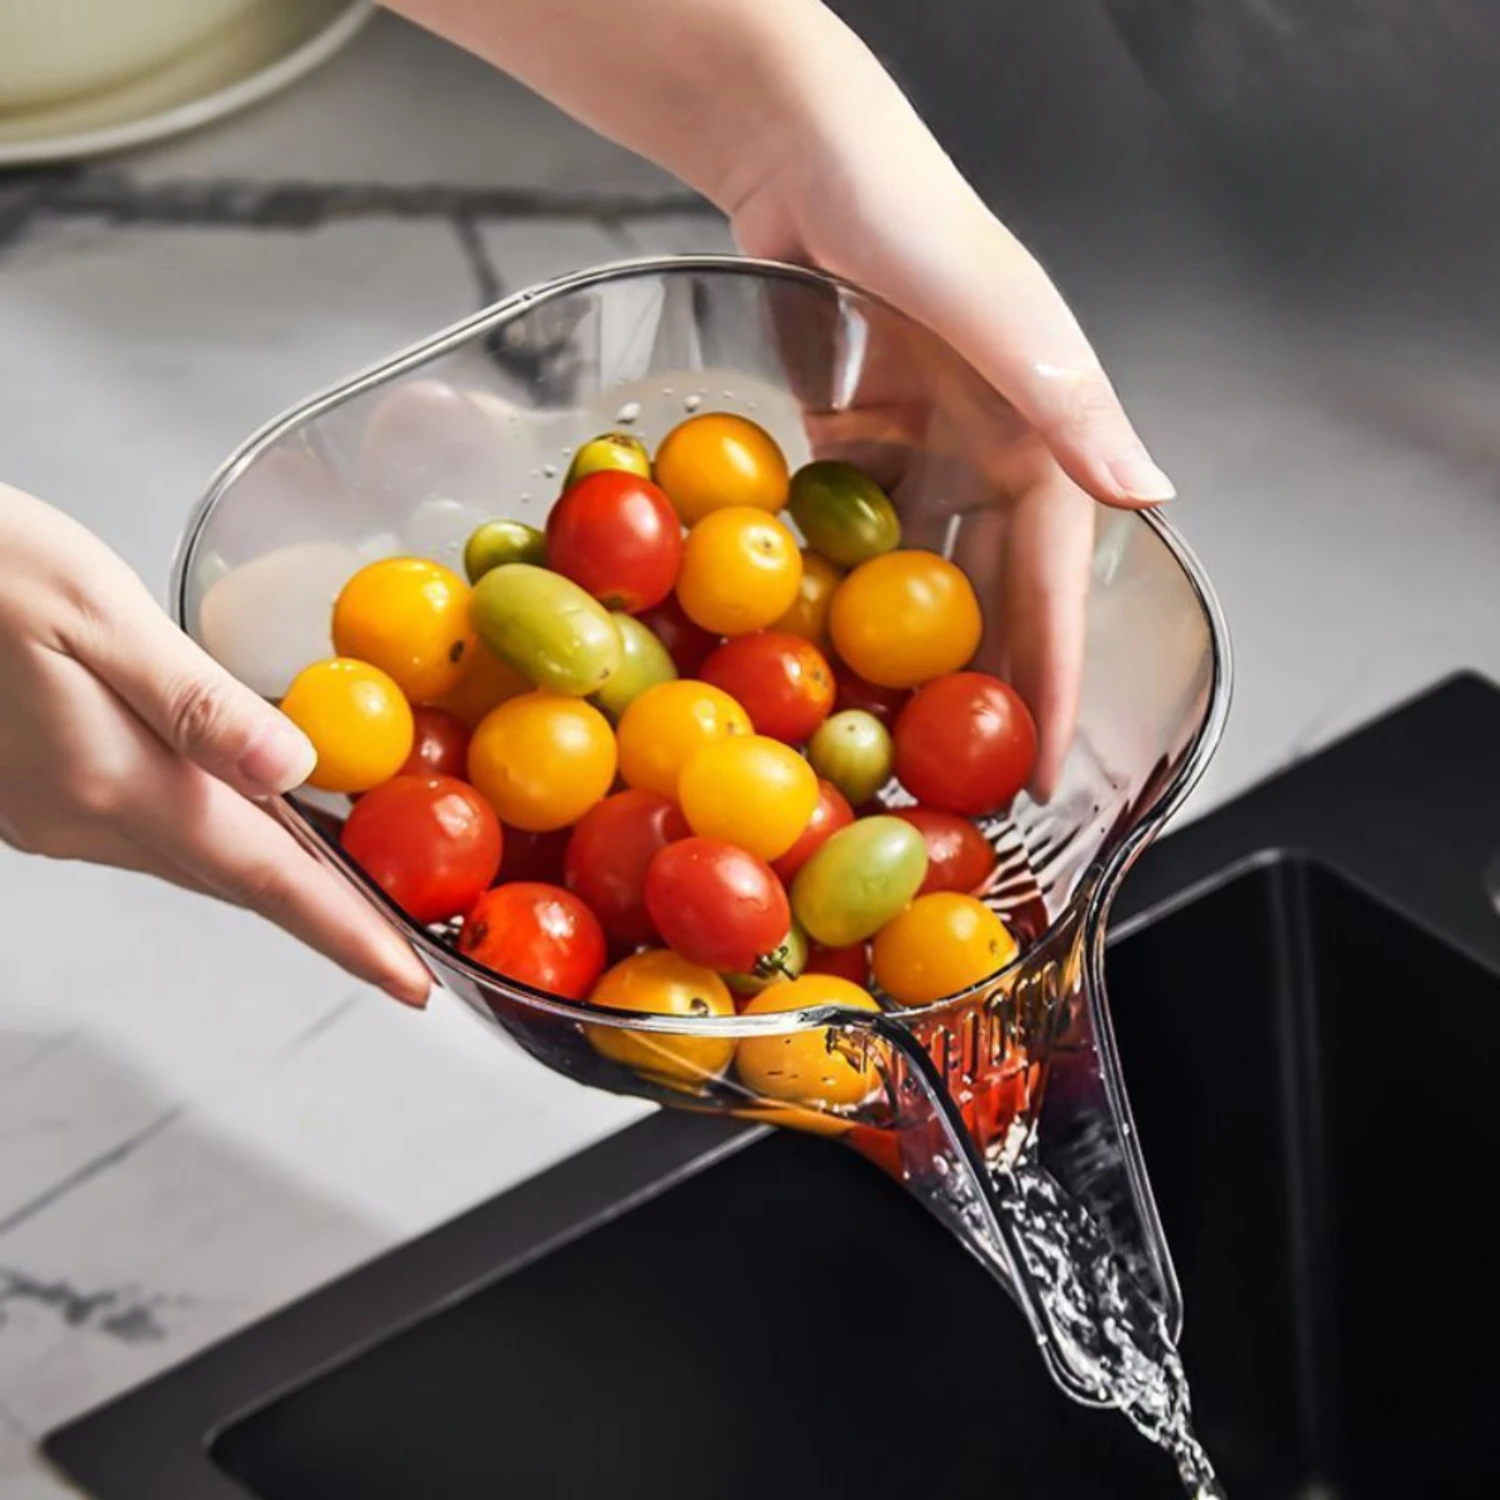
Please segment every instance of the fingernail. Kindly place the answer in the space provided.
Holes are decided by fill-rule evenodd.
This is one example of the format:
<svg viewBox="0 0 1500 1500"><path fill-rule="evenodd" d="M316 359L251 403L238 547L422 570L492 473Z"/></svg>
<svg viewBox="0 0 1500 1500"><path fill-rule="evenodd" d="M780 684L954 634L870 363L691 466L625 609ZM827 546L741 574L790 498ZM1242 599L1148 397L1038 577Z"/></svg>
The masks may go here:
<svg viewBox="0 0 1500 1500"><path fill-rule="evenodd" d="M1110 464L1111 473L1127 498L1146 503L1163 503L1176 498L1177 492L1171 480L1149 456L1145 449L1115 458Z"/></svg>
<svg viewBox="0 0 1500 1500"><path fill-rule="evenodd" d="M316 751L307 736L286 718L278 713L270 717L240 759L237 769L247 781L271 794L281 794L302 785L314 769L317 761Z"/></svg>
<svg viewBox="0 0 1500 1500"><path fill-rule="evenodd" d="M381 986L386 993L407 1008L426 1010L430 997L430 982L424 981L419 987L407 982L392 980Z"/></svg>
<svg viewBox="0 0 1500 1500"><path fill-rule="evenodd" d="M418 1009L425 1008L429 1000L432 983L431 977L413 951L403 939L390 932L384 942L386 949L386 976L381 983L382 990L404 1005Z"/></svg>

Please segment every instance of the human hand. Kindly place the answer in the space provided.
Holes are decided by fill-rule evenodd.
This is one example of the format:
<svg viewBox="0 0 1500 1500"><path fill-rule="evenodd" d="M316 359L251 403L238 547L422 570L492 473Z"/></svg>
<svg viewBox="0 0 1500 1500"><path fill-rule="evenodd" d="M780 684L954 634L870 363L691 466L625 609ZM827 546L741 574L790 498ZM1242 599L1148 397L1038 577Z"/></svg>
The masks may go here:
<svg viewBox="0 0 1500 1500"><path fill-rule="evenodd" d="M252 909L408 1005L424 1004L430 982L418 959L365 901L300 847L255 801L298 786L312 768L315 754L303 734L268 703L223 671L167 619L136 575L92 534L56 510L0 484L0 554L7 562L0 608L0 839L24 851L140 871Z"/></svg>

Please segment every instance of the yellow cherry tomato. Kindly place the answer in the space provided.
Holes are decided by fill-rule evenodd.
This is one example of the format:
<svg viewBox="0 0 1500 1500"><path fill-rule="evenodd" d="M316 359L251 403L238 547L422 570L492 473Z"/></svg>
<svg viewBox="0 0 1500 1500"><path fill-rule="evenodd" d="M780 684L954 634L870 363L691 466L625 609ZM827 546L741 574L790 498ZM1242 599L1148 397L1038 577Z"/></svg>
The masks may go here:
<svg viewBox="0 0 1500 1500"><path fill-rule="evenodd" d="M726 413L704 413L687 419L667 434L658 447L654 468L656 483L666 492L684 523L691 527L712 512L726 507L747 506L773 513L782 509L787 502L789 479L787 461L773 438L761 427L746 418Z"/></svg>
<svg viewBox="0 0 1500 1500"><path fill-rule="evenodd" d="M878 686L907 689L967 665L980 644L983 623L979 604L968 578L956 565L926 550L902 550L879 556L859 566L840 583L834 595L830 615L831 636L837 652L855 673Z"/></svg>
<svg viewBox="0 0 1500 1500"><path fill-rule="evenodd" d="M503 823L528 832L544 832L569 826L608 793L615 776L617 756L614 733L603 713L583 700L538 689L508 700L492 711L475 729L468 751L468 778L490 803Z"/></svg>
<svg viewBox="0 0 1500 1500"><path fill-rule="evenodd" d="M797 597L786 613L772 625L773 629L794 634L823 645L828 639L828 622L833 595L843 575L835 566L817 553L804 549L802 556L803 567Z"/></svg>
<svg viewBox="0 0 1500 1500"><path fill-rule="evenodd" d="M1018 951L1017 943L999 916L973 896L940 891L918 898L874 937L872 967L875 982L890 998L906 1006L924 1005L949 997L991 978L1014 959Z"/></svg>
<svg viewBox="0 0 1500 1500"><path fill-rule="evenodd" d="M789 747L766 736L741 735L719 739L698 749L683 767L678 784L678 799L687 822L696 834L729 842L768 862L786 853L806 829L819 800L818 779L809 762Z"/></svg>
<svg viewBox="0 0 1500 1500"><path fill-rule="evenodd" d="M798 597L802 571L802 557L792 533L776 518L752 507L733 507L713 512L694 527L686 538L676 597L689 618L706 630L726 636L742 634L765 628L785 614Z"/></svg>
<svg viewBox="0 0 1500 1500"><path fill-rule="evenodd" d="M676 798L682 770L695 753L708 743L730 736L750 736L753 725L743 708L729 695L708 684L690 679L663 682L646 690L630 703L618 725L620 770L626 784Z"/></svg>
<svg viewBox="0 0 1500 1500"><path fill-rule="evenodd" d="M590 997L592 1003L613 1009L678 1017L728 1017L736 1014L732 998L721 976L666 949L640 952L621 961L602 976ZM720 1077L736 1051L732 1037L684 1036L591 1025L583 1030L598 1054L647 1075L692 1085Z"/></svg>
<svg viewBox="0 0 1500 1500"><path fill-rule="evenodd" d="M407 557L380 560L364 567L346 583L333 607L333 643L339 655L365 661L387 673L411 702L426 702L444 695L458 683L477 641L469 621L469 586L451 570L427 559Z"/></svg>
<svg viewBox="0 0 1500 1500"><path fill-rule="evenodd" d="M467 657L463 672L456 684L434 701L436 705L453 713L473 728L493 709L509 699L532 690L533 684L517 670L493 654L481 642L477 642Z"/></svg>
<svg viewBox="0 0 1500 1500"><path fill-rule="evenodd" d="M736 1050L735 1069L742 1083L764 1099L823 1106L857 1104L868 1098L880 1085L875 1044L856 1034L833 1028L811 1028L784 1034L741 1038ZM740 1014L751 1015L833 1004L864 1011L878 1011L878 1006L861 987L835 976L814 974L769 987L746 1004Z"/></svg>
<svg viewBox="0 0 1500 1500"><path fill-rule="evenodd" d="M319 756L308 783L329 792L352 793L363 792L393 777L411 752L415 728L410 706L395 682L386 673L362 661L335 657L309 666L294 679L279 707L308 736Z"/></svg>

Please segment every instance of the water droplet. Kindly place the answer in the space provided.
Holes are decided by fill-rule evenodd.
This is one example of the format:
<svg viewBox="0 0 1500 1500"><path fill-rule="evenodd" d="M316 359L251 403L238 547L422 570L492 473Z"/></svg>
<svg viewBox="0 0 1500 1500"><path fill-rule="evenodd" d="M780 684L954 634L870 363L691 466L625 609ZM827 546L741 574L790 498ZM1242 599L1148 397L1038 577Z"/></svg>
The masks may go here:
<svg viewBox="0 0 1500 1500"><path fill-rule="evenodd" d="M734 400L734 393L730 390L726 389L721 392L721 398L727 400Z"/></svg>
<svg viewBox="0 0 1500 1500"><path fill-rule="evenodd" d="M531 497L530 493L523 493L520 497L520 503L525 504L529 503L532 497Z"/></svg>
<svg viewBox="0 0 1500 1500"><path fill-rule="evenodd" d="M702 404L701 397L695 394L691 394L686 397L683 404L685 409L690 412L694 412L698 410Z"/></svg>
<svg viewBox="0 0 1500 1500"><path fill-rule="evenodd" d="M562 458L571 458L575 451L572 447L564 447L561 451Z"/></svg>
<svg viewBox="0 0 1500 1500"><path fill-rule="evenodd" d="M557 465L550 463L543 466L542 473L545 478L553 478L557 475L558 469Z"/></svg>
<svg viewBox="0 0 1500 1500"><path fill-rule="evenodd" d="M665 396L671 396L673 393L673 389L669 387L664 387L661 393Z"/></svg>
<svg viewBox="0 0 1500 1500"><path fill-rule="evenodd" d="M615 417L616 421L623 424L631 424L639 420L641 413L641 404L637 401L632 401L623 404L618 410Z"/></svg>

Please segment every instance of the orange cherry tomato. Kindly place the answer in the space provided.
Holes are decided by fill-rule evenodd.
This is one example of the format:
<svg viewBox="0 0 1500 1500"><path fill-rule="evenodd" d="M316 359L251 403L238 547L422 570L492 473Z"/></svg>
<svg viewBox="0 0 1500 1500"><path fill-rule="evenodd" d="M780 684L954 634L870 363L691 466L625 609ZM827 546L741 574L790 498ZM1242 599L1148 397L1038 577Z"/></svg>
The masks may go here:
<svg viewBox="0 0 1500 1500"><path fill-rule="evenodd" d="M993 977L1018 954L1017 942L999 917L982 902L971 896L954 892L939 892L919 897L875 935L872 962L875 983L897 1003L908 1006L925 1005L955 995Z"/></svg>
<svg viewBox="0 0 1500 1500"><path fill-rule="evenodd" d="M594 1004L616 1010L688 1018L727 1017L736 1014L732 997L722 978L712 970L693 963L668 950L656 949L629 956L604 974L589 997ZM584 1033L598 1054L648 1076L653 1075L681 1083L696 1084L721 1077L735 1053L732 1037L682 1036L589 1024Z"/></svg>
<svg viewBox="0 0 1500 1500"><path fill-rule="evenodd" d="M656 482L667 494L685 524L692 526L720 508L746 506L774 514L786 505L789 481L788 465L779 447L765 430L749 419L728 413L705 413L689 418L670 431L658 447L654 467Z"/></svg>
<svg viewBox="0 0 1500 1500"><path fill-rule="evenodd" d="M315 663L298 674L280 704L281 710L308 736L319 756L309 780L310 785L329 792L354 793L364 792L395 775L411 752L414 735L412 710L395 682L386 673L364 662L340 657Z"/></svg>
<svg viewBox="0 0 1500 1500"><path fill-rule="evenodd" d="M615 739L606 717L590 704L571 696L538 690L500 704L474 731L468 754L469 779L488 800L504 824L532 832L545 832L572 824L607 794L615 776L617 757Z"/></svg>
<svg viewBox="0 0 1500 1500"><path fill-rule="evenodd" d="M469 653L461 676L454 686L435 700L436 706L454 714L472 729L493 709L509 699L532 690L533 686L529 679L488 650L482 643L476 642L474 649Z"/></svg>
<svg viewBox="0 0 1500 1500"><path fill-rule="evenodd" d="M882 688L909 688L967 665L979 646L983 625L979 602L967 577L958 567L933 552L905 549L874 558L850 572L835 592L830 617L831 636L838 653L855 673Z"/></svg>
<svg viewBox="0 0 1500 1500"><path fill-rule="evenodd" d="M819 802L818 780L810 764L786 744L761 735L723 737L700 748L686 763L679 778L679 799L684 817L696 834L730 843L768 862L787 853L807 827Z"/></svg>
<svg viewBox="0 0 1500 1500"><path fill-rule="evenodd" d="M874 1043L835 1028L807 1028L785 1034L741 1038L736 1050L735 1069L743 1084L763 1098L817 1106L855 1105L865 1100L881 1085ZM866 992L843 979L824 974L812 974L768 988L745 1004L742 1015L787 1011L831 1003L859 1011L878 1011L878 1006Z"/></svg>
<svg viewBox="0 0 1500 1500"><path fill-rule="evenodd" d="M786 613L774 623L774 629L800 636L820 646L828 643L828 621L833 595L843 576L842 572L816 552L804 549L802 554L803 568L797 597Z"/></svg>
<svg viewBox="0 0 1500 1500"><path fill-rule="evenodd" d="M450 570L428 559L405 557L379 560L361 569L343 586L333 612L333 643L339 655L367 662L387 673L411 702L434 700L455 687L477 642L469 621L469 585Z"/></svg>
<svg viewBox="0 0 1500 1500"><path fill-rule="evenodd" d="M691 530L684 547L676 594L686 615L702 628L730 637L766 628L786 613L798 596L803 559L792 534L777 518L753 507L737 506L714 511Z"/></svg>
<svg viewBox="0 0 1500 1500"><path fill-rule="evenodd" d="M692 755L709 742L732 735L749 735L753 728L743 708L720 689L692 679L658 683L631 701L618 726L620 772L627 785L653 790L675 800L682 770Z"/></svg>

